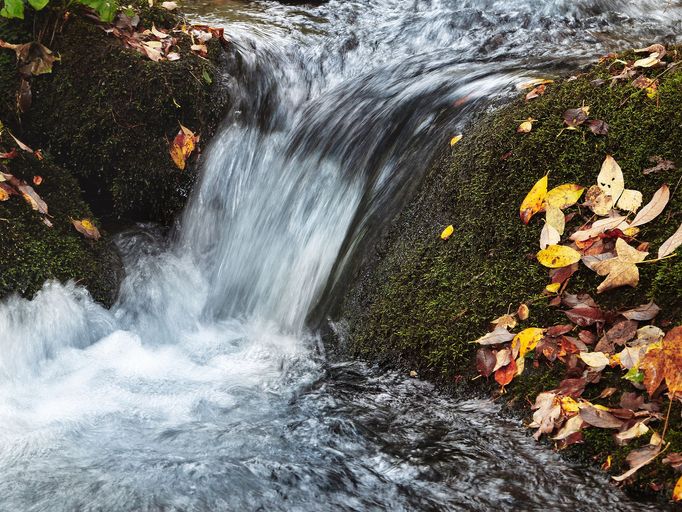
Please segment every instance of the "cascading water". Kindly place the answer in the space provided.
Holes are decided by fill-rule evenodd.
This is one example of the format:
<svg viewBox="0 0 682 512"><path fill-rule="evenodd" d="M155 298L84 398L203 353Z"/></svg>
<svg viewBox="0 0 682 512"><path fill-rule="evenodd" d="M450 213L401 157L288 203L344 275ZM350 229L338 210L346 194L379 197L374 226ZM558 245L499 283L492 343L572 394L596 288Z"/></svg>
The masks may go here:
<svg viewBox="0 0 682 512"><path fill-rule="evenodd" d="M605 484L605 477L572 466L530 440L518 422L498 417L496 405L486 400L452 401L422 382L379 372L358 363L327 363L316 335L304 327L313 306L330 303L344 283L344 272L413 191L433 154L468 117L529 72L572 68L603 51L646 44L682 33L681 2L594 0L535 2L528 0L338 1L319 7L288 7L268 2L232 2L189 6L194 16L215 24L226 23L226 32L242 53L244 74L233 91L237 107L205 157L203 177L171 243L146 226L118 238L127 273L118 304L108 312L75 285L48 284L32 301L13 298L0 305L0 511L134 510L193 511L244 510L486 510L506 508L568 510L645 510Z"/></svg>

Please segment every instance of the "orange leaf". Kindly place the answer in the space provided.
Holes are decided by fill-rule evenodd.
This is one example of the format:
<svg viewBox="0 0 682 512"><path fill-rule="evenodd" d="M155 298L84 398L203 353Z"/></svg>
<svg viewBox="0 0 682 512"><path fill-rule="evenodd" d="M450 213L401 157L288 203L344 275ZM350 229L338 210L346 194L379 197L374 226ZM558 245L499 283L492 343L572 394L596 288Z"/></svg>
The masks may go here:
<svg viewBox="0 0 682 512"><path fill-rule="evenodd" d="M496 381L503 387L510 383L513 379L517 372L517 367L516 363L513 358L510 363L506 366L497 370L494 377Z"/></svg>

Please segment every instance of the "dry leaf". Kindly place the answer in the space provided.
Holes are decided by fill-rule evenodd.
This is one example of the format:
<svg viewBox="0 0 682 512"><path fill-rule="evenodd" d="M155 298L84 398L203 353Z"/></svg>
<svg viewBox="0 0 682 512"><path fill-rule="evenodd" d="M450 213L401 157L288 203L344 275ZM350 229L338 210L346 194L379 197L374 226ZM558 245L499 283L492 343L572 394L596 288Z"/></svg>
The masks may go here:
<svg viewBox="0 0 682 512"><path fill-rule="evenodd" d="M529 315L529 307L525 304L522 303L518 308L517 313L519 320L524 321L528 319Z"/></svg>
<svg viewBox="0 0 682 512"><path fill-rule="evenodd" d="M499 327L473 342L483 345L492 345L505 343L512 340L514 338L514 334L510 333L505 327Z"/></svg>
<svg viewBox="0 0 682 512"><path fill-rule="evenodd" d="M576 204L586 188L576 184L564 184L554 188L547 192L546 199L547 205L555 207L562 210Z"/></svg>
<svg viewBox="0 0 682 512"><path fill-rule="evenodd" d="M463 136L462 134L459 134L455 136L450 140L450 145L451 147L455 145L461 140Z"/></svg>
<svg viewBox="0 0 682 512"><path fill-rule="evenodd" d="M602 165L601 170L597 178L597 183L605 195L609 195L616 201L619 199L624 189L624 179L622 171L620 167L613 157L607 155Z"/></svg>
<svg viewBox="0 0 682 512"><path fill-rule="evenodd" d="M612 477L615 480L620 482L635 474L640 468L652 462L658 456L661 451L661 446L656 446L648 445L642 448L634 450L628 455L626 459L629 464L631 469L621 475Z"/></svg>
<svg viewBox="0 0 682 512"><path fill-rule="evenodd" d="M512 341L512 354L514 358L518 356L522 358L530 351L534 350L538 343L542 338L545 329L537 328L527 328L516 335Z"/></svg>
<svg viewBox="0 0 682 512"><path fill-rule="evenodd" d="M639 209L642 203L643 199L642 193L636 190L625 189L621 195L616 205L620 209L628 211L634 213Z"/></svg>
<svg viewBox="0 0 682 512"><path fill-rule="evenodd" d="M593 134L598 135L608 135L609 125L602 120L589 120L587 123L589 129Z"/></svg>
<svg viewBox="0 0 682 512"><path fill-rule="evenodd" d="M578 126L582 125L588 119L589 111L589 107L584 106L584 107L566 110L563 115L564 123L567 127L566 129L571 130L576 130Z"/></svg>
<svg viewBox="0 0 682 512"><path fill-rule="evenodd" d="M658 251L658 258L660 259L665 257L673 253L682 243L682 225L681 223L676 232L661 245Z"/></svg>
<svg viewBox="0 0 682 512"><path fill-rule="evenodd" d="M587 240L591 238L596 237L605 232L614 229L624 227L624 223L627 217L625 216L615 216L595 221L590 228L577 231L570 236L570 240L578 242Z"/></svg>
<svg viewBox="0 0 682 512"><path fill-rule="evenodd" d="M577 356L584 362L589 366L597 371L600 371L606 367L610 363L610 359L605 353L601 352L582 352Z"/></svg>
<svg viewBox="0 0 682 512"><path fill-rule="evenodd" d="M565 216L561 210L557 207L552 205L547 201L546 212L546 223L555 229L560 236L564 233L565 225Z"/></svg>
<svg viewBox="0 0 682 512"><path fill-rule="evenodd" d="M646 321L651 320L660 312L660 309L653 301L646 304L641 305L635 308L625 311L621 313L624 317L630 320L642 321Z"/></svg>
<svg viewBox="0 0 682 512"><path fill-rule="evenodd" d="M492 321L491 324L495 329L500 327L508 329L513 329L517 324L516 319L512 315L506 314Z"/></svg>
<svg viewBox="0 0 682 512"><path fill-rule="evenodd" d="M561 236L559 232L547 221L544 225L540 235L540 249L545 250L548 246L557 244L561 241Z"/></svg>
<svg viewBox="0 0 682 512"><path fill-rule="evenodd" d="M96 240L99 240L101 237L100 233L95 225L89 219L85 219L79 220L71 219L71 221L76 230L88 238Z"/></svg>
<svg viewBox="0 0 682 512"><path fill-rule="evenodd" d="M510 363L506 366L497 370L494 375L495 380L503 387L510 383L517 374L517 369L516 362L512 359Z"/></svg>
<svg viewBox="0 0 682 512"><path fill-rule="evenodd" d="M594 269L599 275L608 277L597 287L597 294L613 288L628 285L636 288L639 281L639 271L636 265L645 259L648 253L639 251L627 244L622 238L618 238L616 242L616 251L617 257L594 264Z"/></svg>
<svg viewBox="0 0 682 512"><path fill-rule="evenodd" d="M633 227L640 226L649 222L654 219L663 211L669 200L670 196L669 188L665 183L654 195L651 201L642 208L630 225Z"/></svg>
<svg viewBox="0 0 682 512"><path fill-rule="evenodd" d="M184 170L186 166L186 160L194 150L199 139L192 131L180 124L180 130L171 144L170 149L170 154L177 167L181 170Z"/></svg>
<svg viewBox="0 0 682 512"><path fill-rule="evenodd" d="M614 201L612 197L604 193L602 189L597 185L594 185L588 189L585 199L585 205L589 207L594 213L600 216L607 216L614 206Z"/></svg>
<svg viewBox="0 0 682 512"><path fill-rule="evenodd" d="M607 429L619 429L623 426L623 421L617 418L608 412L600 409L590 404L586 404L581 406L579 414L583 421L595 427Z"/></svg>

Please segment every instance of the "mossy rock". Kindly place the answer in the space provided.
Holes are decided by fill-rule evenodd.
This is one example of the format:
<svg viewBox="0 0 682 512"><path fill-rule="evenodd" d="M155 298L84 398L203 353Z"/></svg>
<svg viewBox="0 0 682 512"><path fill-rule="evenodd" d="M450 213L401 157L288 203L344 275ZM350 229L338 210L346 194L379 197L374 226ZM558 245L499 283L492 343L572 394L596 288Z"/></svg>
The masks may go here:
<svg viewBox="0 0 682 512"><path fill-rule="evenodd" d="M178 39L179 61L154 62L133 49L125 47L121 40L103 31L96 23L76 13L61 27L50 47L62 59L54 65L52 74L31 78L33 100L30 109L19 117L8 119L14 110L14 91L8 99L6 80L2 86L5 122L11 124L25 142L41 148L59 164L77 177L95 214L108 220L171 222L185 203L196 176L197 151L190 159L188 168L182 171L175 166L169 154L169 145L182 124L201 136L202 144L210 139L229 108L229 70L239 66L237 52L224 49L215 38L208 42L209 58L204 60L189 49L191 42L187 35L173 33ZM138 29L155 27L171 29L181 20L164 10L145 8ZM5 70L7 57L11 52L4 51L0 67ZM12 41L26 42L15 34Z"/></svg>
<svg viewBox="0 0 682 512"><path fill-rule="evenodd" d="M86 238L75 230L70 219L92 218L92 211L82 199L78 183L69 172L47 161L39 161L30 154L22 154L10 161L7 171L30 184L35 175L44 178L41 184L33 187L48 206L49 217L41 215L19 196L12 196L7 200L0 203L0 298L15 292L29 298L41 288L45 281L54 279L63 282L73 280L85 286L96 300L108 305L115 300L122 271L121 262L112 244L104 240L95 241ZM44 217L48 219L52 228L43 222Z"/></svg>
<svg viewBox="0 0 682 512"><path fill-rule="evenodd" d="M531 316L521 327L565 324L566 316L550 306L542 291L549 282L547 271L535 261L542 222L538 217L525 227L519 219L519 205L534 183L549 171L550 187L565 183L594 184L605 156L610 153L623 168L627 188L641 190L647 203L662 184L669 183L672 197L663 215L643 227L637 238L651 243L652 258L662 242L676 230L682 220L682 65L671 69L661 76L658 96L652 99L626 81L610 84L611 76L605 66L597 66L576 78L560 80L547 87L546 95L529 102L519 99L477 119L457 145L447 151L429 171L418 192L379 243L347 295L340 315L348 322L345 344L353 354L370 358L391 356L423 374L446 383L475 376L474 354L476 346L470 342L487 333L490 321L523 303L530 304ZM653 299L663 310L655 321L663 327L682 323L682 256L656 263L640 265L640 286L623 288L595 295L601 278L584 267L572 278L567 291L591 293L606 309L628 309ZM511 382L507 394L529 412L524 401L557 382L556 369L543 367ZM607 136L597 136L585 129L562 132L565 110L590 105L590 118L604 120L610 128ZM657 156L673 161L678 168L645 175L642 170L655 165L649 159ZM516 131L521 119L537 119L530 134L520 134ZM448 242L440 239L439 234L450 223L456 228ZM682 428L678 412L673 425L673 434ZM581 221L576 218L566 229L575 229ZM587 443L582 453L597 454ZM678 59L678 51L673 49L671 55ZM647 71L652 76L662 71Z"/></svg>

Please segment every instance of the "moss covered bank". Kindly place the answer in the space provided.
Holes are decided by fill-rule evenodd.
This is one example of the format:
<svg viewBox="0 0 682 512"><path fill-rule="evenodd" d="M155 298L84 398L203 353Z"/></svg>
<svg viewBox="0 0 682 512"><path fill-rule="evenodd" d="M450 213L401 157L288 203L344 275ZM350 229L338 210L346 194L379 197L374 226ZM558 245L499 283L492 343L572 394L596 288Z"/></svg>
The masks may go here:
<svg viewBox="0 0 682 512"><path fill-rule="evenodd" d="M214 38L207 43L208 59L190 50L191 37L177 32L179 60L155 62L127 46L82 12L73 12L60 24L48 16L21 21L0 20L0 38L12 43L24 43L35 39L40 27L47 28L41 41L61 57L54 65L52 73L31 78L32 102L25 114L17 113L16 94L20 81L13 52L0 49L0 119L18 138L32 147L41 149L46 158L40 170L45 182L35 190L44 197L54 217L54 229L48 228L18 197L0 204L0 238L8 249L1 252L0 298L13 290L30 297L48 278L82 280L99 300L110 304L115 296L119 275L117 257L107 241L96 242L82 238L69 223L68 216L99 218L108 226L122 226L148 220L169 224L184 205L196 177L197 160L202 146L209 140L230 107L230 81L240 64L237 51ZM176 168L169 154L169 143L177 133L181 123L202 137L184 172ZM138 31L147 28L171 30L183 22L178 16L162 9L146 7L146 1L136 7L140 17ZM11 173L33 175L39 171L25 169L30 156L25 152L21 158L4 162ZM4 151L14 146L6 136Z"/></svg>
<svg viewBox="0 0 682 512"><path fill-rule="evenodd" d="M666 213L644 228L640 236L656 249L682 222L682 192L679 188L682 163L682 66L670 69L661 77L658 97L651 99L627 80L612 82L607 62L574 79L563 79L548 87L545 95L527 103L523 98L477 120L464 137L433 166L416 196L375 249L378 256L365 268L346 297L342 315L348 322L348 344L354 355L388 358L446 383L469 381L476 375L474 360L475 345L469 343L488 331L490 321L522 302L531 304L531 317L522 326L550 326L567 320L541 293L548 281L547 271L535 261L540 227L524 226L519 219L519 206L527 192L541 176L549 171L552 187L562 183L594 184L605 154L612 154L622 167L627 187L642 191L646 202L663 183L669 183L672 194ZM654 300L662 309L657 325L676 325L682 322L682 258L678 257L641 267L641 281L637 288L622 288L598 296L604 307L623 309ZM564 371L545 365L527 372L509 384L507 397L529 416L526 399L532 400L539 391L553 389L563 377ZM588 430L585 444L572 448L573 456L602 463L608 454L614 454L613 472L621 471L626 453L638 443L618 449L607 431ZM611 126L607 136L597 136L586 130L561 132L565 110L590 105L590 118L605 120ZM672 470L659 467L641 471L638 489L648 493L652 482L671 484ZM584 269L571 279L569 291L593 293L602 278ZM682 428L679 403L673 409L673 429L668 438L672 444L670 451L682 451ZM675 161L677 168L644 175L641 170L652 167L653 156ZM516 133L521 119L537 118L531 133ZM446 243L440 239L441 230L452 223L456 231ZM472 385L479 389L487 387L479 380ZM647 72L652 76L661 73L661 69ZM672 59L680 59L674 49Z"/></svg>

